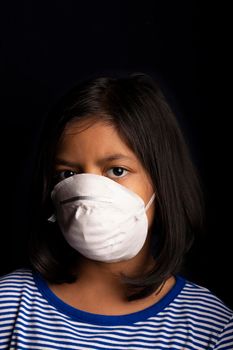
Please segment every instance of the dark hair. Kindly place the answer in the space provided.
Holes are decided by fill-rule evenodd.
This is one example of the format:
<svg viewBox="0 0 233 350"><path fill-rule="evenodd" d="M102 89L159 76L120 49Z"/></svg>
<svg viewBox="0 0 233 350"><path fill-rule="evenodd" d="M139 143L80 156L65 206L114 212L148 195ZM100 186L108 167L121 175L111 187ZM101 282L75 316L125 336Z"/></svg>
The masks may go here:
<svg viewBox="0 0 233 350"><path fill-rule="evenodd" d="M53 213L53 207L50 196L53 185L53 166L57 145L67 123L73 119L80 120L92 115L100 119L109 119L136 155L152 179L156 194L156 213L153 225L153 234L156 238L156 244L153 252L156 264L150 272L136 278L126 278L125 282L131 291L129 298L134 299L143 297L150 294L167 278L180 271L184 257L192 243L195 232L199 232L202 226L203 212L202 192L200 186L200 181L177 121L163 94L157 84L150 76L140 73L135 73L120 78L112 77L100 77L84 81L65 94L52 110L44 128L41 138L42 142L39 153L34 196L37 205L34 210L35 214L35 222L29 245L30 260L34 269L43 275L48 281L56 283L71 282L75 279L71 269L79 254L67 244L56 223L52 224L47 221L48 217Z"/></svg>

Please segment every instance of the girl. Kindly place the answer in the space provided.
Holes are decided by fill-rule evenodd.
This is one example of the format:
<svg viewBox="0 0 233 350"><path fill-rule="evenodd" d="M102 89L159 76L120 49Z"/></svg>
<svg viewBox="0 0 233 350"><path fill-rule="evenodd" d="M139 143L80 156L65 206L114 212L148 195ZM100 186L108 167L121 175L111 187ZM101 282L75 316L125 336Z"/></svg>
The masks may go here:
<svg viewBox="0 0 233 350"><path fill-rule="evenodd" d="M233 349L233 331L232 312L215 296L208 290L184 279L180 274L183 259L192 244L194 233L200 229L202 220L202 197L198 179L180 129L174 116L158 86L150 77L143 74L133 74L122 78L101 77L81 83L64 96L51 113L44 130L38 164L35 198L35 225L30 242L31 269L19 269L1 278L0 287L1 312L0 349L199 349Z"/></svg>

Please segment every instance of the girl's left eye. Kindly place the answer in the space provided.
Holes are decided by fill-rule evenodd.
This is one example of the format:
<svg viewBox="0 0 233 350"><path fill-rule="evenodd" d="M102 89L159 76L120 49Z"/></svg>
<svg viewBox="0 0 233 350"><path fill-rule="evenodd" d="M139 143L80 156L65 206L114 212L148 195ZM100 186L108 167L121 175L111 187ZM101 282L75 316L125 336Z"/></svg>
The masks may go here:
<svg viewBox="0 0 233 350"><path fill-rule="evenodd" d="M127 170L121 167L114 167L112 168L107 171L107 175L112 178L119 178L125 176L128 172Z"/></svg>

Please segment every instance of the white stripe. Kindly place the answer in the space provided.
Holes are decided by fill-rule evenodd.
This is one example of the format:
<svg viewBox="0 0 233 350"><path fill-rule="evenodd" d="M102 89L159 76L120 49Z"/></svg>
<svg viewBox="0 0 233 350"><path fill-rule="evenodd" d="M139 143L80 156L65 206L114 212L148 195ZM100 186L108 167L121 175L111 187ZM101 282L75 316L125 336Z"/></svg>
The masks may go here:
<svg viewBox="0 0 233 350"><path fill-rule="evenodd" d="M73 343L78 340L80 344L94 345L96 341L97 342L112 344L117 345L123 345L123 346L128 344L133 345L149 345L142 341L132 340L135 337L130 337L130 340L123 341L123 342L118 339L116 340L110 339L106 339L102 337L97 336L91 339L91 341L78 339L77 338L72 341L72 339L62 338L56 338L55 336L51 338L50 336L46 335L39 334L37 339L39 339L41 344L56 344L60 342ZM156 342L164 341L168 339L166 337L165 339L161 336L156 339L149 339ZM185 343L188 345L192 346L194 345L192 340L190 341L186 339ZM177 338L175 339L177 343L184 344L184 342ZM206 342L200 342L200 345L207 346ZM20 335L21 333L20 331L16 331L15 334ZM32 342L36 342L37 340L34 340L30 339L30 343ZM34 336L34 334L32 334L28 333L27 336ZM43 339L47 339L46 343ZM148 340L148 338L145 339ZM103 346L103 344L100 345ZM153 345L152 343L151 346Z"/></svg>
<svg viewBox="0 0 233 350"><path fill-rule="evenodd" d="M180 310L177 311L177 309L173 307L169 307L169 312L161 312L165 318L165 315L170 314L172 310L174 312L172 315L175 319L179 319L181 317L192 318L190 319L197 320L199 323L199 320L203 320L204 321L208 320L208 322L221 324L222 323L216 321L218 318L218 321L220 320L224 321L228 318L226 316L222 314L221 317L214 315L210 314L210 313L199 310L194 308L190 313L190 309L186 307L184 307ZM194 311L197 314L193 314Z"/></svg>
<svg viewBox="0 0 233 350"><path fill-rule="evenodd" d="M132 338L136 337L137 338L141 339L146 340L149 338L144 336L143 335L149 335L150 336L150 340L152 340L156 341L156 338L153 337L151 333L141 332L139 332L143 334L142 336L136 333L135 334ZM39 331L50 334L57 335L63 335L63 336L67 335L67 333L59 332L56 331L56 327L54 331L50 329L51 330L47 331L39 327L38 326L38 331ZM106 332L100 331L102 334L102 336L110 336L117 339L124 339L125 337L118 335L113 336L110 331ZM74 332L74 339L76 338L78 333L79 334L86 339L88 338L87 334L80 334L82 332ZM33 331L34 330L35 332L35 329L30 327L24 327L20 325L19 327L23 330ZM183 330L183 334L181 334L177 335L181 338L184 338L184 340L187 338L187 330L185 335L185 330ZM169 336L169 334L163 331L159 334L162 335ZM199 337L203 339L204 340L209 338L199 335ZM195 338L193 334L192 333L192 337L190 337L190 331L189 333L189 337L191 338ZM200 343L206 344L206 342L201 342L200 340ZM170 334L170 337L174 335L175 334ZM66 327L62 329L66 330ZM132 333L126 333L128 335ZM37 324L35 321L35 325ZM96 334L96 330L94 333ZM124 332L120 332L118 333L122 333ZM26 335L31 335L29 334L28 334ZM91 335L88 336L91 337Z"/></svg>

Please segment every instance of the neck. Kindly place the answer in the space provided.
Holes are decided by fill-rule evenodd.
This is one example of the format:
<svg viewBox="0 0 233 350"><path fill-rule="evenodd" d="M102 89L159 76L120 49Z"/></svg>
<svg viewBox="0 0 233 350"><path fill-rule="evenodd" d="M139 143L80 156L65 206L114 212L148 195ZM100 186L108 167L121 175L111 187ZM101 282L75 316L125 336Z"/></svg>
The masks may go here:
<svg viewBox="0 0 233 350"><path fill-rule="evenodd" d="M104 294L113 296L121 300L125 300L127 292L127 287L123 281L124 277L135 278L143 274L148 271L153 267L154 263L152 256L143 256L138 256L134 258L127 261L120 262L114 263L105 263L93 261L82 257L79 262L78 267L74 270L77 271L77 279L76 283L80 286L85 286L89 291L90 287L90 281L93 288L100 290L101 288L102 290L101 294L104 295Z"/></svg>
<svg viewBox="0 0 233 350"><path fill-rule="evenodd" d="M71 284L65 283L61 285L50 285L50 287L55 294L66 303L78 309L96 314L113 315L122 315L140 311L152 305L160 300L171 289L175 282L173 277L169 278L165 283L158 288L158 293L156 291L147 297L129 302L126 297L127 293L127 289L121 278L122 270L113 265L96 263L89 261L85 261L79 270L77 281ZM124 272L129 278L127 272L132 271L128 265ZM132 273L130 277L134 277Z"/></svg>
<svg viewBox="0 0 233 350"><path fill-rule="evenodd" d="M127 299L127 286L122 280L122 276L133 278L140 276L151 269L154 264L154 260L150 254L148 254L149 250L146 244L138 255L131 260L115 263L105 263L93 261L82 256L79 261L73 272L77 275L77 280L70 284L66 283L59 285L49 285L53 292L65 302L72 306L85 311L99 314L114 315L124 314L139 311L151 305L164 296L174 283L174 278L169 279L158 294L155 291L151 296L141 299L129 302Z"/></svg>

